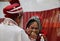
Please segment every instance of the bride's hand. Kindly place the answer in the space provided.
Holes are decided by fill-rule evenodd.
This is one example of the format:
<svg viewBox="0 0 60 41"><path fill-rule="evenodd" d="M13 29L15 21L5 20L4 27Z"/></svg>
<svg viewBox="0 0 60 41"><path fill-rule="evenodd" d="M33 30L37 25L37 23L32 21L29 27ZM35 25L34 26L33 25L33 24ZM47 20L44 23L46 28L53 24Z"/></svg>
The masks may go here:
<svg viewBox="0 0 60 41"><path fill-rule="evenodd" d="M33 31L30 35L30 38L37 39L37 34L34 32Z"/></svg>

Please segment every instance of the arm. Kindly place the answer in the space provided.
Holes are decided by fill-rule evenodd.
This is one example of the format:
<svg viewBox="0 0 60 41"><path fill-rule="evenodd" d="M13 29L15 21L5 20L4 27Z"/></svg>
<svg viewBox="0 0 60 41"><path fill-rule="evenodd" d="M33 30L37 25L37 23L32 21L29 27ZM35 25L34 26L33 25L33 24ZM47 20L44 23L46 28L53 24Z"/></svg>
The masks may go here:
<svg viewBox="0 0 60 41"><path fill-rule="evenodd" d="M28 36L22 28L19 32L18 37L18 41L30 41L29 37Z"/></svg>

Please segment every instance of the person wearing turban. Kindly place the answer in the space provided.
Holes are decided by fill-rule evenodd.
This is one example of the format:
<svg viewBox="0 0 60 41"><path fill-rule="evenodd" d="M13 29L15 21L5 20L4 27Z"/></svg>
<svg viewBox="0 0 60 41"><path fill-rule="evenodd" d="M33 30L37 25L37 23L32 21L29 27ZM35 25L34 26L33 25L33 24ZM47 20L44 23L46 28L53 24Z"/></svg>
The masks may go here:
<svg viewBox="0 0 60 41"><path fill-rule="evenodd" d="M22 15L23 14L22 7L20 7L18 3L14 3L14 4L6 6L3 10L3 12L5 15L4 21L2 23L1 21L0 28L0 41L30 41L29 37L28 36L22 28L18 26L20 22ZM19 6L19 7L18 8L18 6Z"/></svg>

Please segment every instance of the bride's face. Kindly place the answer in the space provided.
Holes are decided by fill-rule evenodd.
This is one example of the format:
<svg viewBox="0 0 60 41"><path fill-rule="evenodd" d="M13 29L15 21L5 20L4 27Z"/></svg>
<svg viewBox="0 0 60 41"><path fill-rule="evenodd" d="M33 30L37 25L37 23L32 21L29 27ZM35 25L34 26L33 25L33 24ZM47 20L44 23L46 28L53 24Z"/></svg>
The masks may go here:
<svg viewBox="0 0 60 41"><path fill-rule="evenodd" d="M36 39L37 37L37 33L38 35L39 30L37 22L32 22L32 24L28 27L27 28L27 33L30 34L30 37Z"/></svg>

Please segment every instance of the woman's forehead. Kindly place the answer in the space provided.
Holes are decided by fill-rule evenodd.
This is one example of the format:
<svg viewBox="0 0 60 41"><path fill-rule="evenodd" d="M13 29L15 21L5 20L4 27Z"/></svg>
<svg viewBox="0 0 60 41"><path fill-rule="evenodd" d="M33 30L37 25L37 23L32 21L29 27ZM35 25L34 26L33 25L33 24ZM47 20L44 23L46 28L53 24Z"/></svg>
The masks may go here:
<svg viewBox="0 0 60 41"><path fill-rule="evenodd" d="M29 26L34 27L38 27L38 26L37 22L34 22Z"/></svg>

